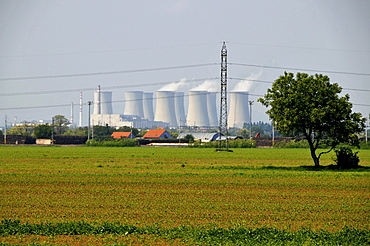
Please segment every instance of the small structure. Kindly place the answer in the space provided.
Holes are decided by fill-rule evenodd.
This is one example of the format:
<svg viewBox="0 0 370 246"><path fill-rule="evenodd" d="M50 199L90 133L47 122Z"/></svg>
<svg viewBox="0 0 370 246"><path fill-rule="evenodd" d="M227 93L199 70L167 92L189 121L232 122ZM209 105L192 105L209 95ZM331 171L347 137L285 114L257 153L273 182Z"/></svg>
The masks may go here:
<svg viewBox="0 0 370 246"><path fill-rule="evenodd" d="M150 130L142 137L145 138L156 138L154 139L161 138L172 138L172 136L166 131L168 130Z"/></svg>
<svg viewBox="0 0 370 246"><path fill-rule="evenodd" d="M193 136L195 141L208 142L218 140L220 135L218 134L220 133L180 133L178 137L178 139L182 139L186 137L186 135L191 135ZM225 138L222 134L222 140L225 140Z"/></svg>
<svg viewBox="0 0 370 246"><path fill-rule="evenodd" d="M114 132L110 135L115 139L130 138L135 138L135 136L131 133L133 132Z"/></svg>

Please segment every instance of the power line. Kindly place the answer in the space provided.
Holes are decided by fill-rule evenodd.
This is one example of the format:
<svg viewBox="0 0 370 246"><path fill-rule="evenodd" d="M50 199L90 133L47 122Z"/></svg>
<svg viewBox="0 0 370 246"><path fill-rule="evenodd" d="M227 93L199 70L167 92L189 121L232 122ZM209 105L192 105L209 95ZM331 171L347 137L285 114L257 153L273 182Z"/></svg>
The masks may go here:
<svg viewBox="0 0 370 246"><path fill-rule="evenodd" d="M352 88L346 88L342 87L343 90L348 90L364 92L370 92L370 89L366 89ZM258 80L252 79L247 79L252 82L263 83L273 84L275 82L273 81ZM244 78L230 78L228 79L235 80L247 80Z"/></svg>
<svg viewBox="0 0 370 246"><path fill-rule="evenodd" d="M34 95L46 94L63 93L73 92L90 91L95 91L97 87L90 87L88 88L82 88L72 89L58 90L40 91L24 92L4 93L0 93L0 96L13 96ZM167 81L165 82L159 82L149 83L130 85L126 85L112 86L104 87L104 89L120 89L125 88L142 87L153 86L164 85L174 83L178 83L174 81ZM211 77L209 78L192 79L185 82L190 83L201 81L218 79L218 77Z"/></svg>
<svg viewBox="0 0 370 246"><path fill-rule="evenodd" d="M286 70L305 71L315 72L326 73L331 73L340 74L351 75L366 76L370 76L370 74L368 73L347 72L334 71L322 70L306 69L302 68L298 68L280 67L276 66L258 65L252 64L234 63L229 63L229 65L245 66L250 67L254 67L272 69L281 69Z"/></svg>
<svg viewBox="0 0 370 246"><path fill-rule="evenodd" d="M237 42L226 42L228 43L241 45L254 46L268 47L281 48L297 49L308 50L318 50L327 51L346 52L352 52L365 53L369 53L370 51L370 50L349 50L341 49L323 48L308 47L296 46L277 45L267 44L261 44Z"/></svg>
<svg viewBox="0 0 370 246"><path fill-rule="evenodd" d="M62 78L81 77L90 76L105 75L122 74L127 73L148 72L154 71L169 70L176 69L191 68L208 66L212 65L216 65L219 63L205 63L203 64L195 64L191 65L173 66L169 67L153 68L140 69L126 70L115 71L101 72L84 73L72 74L52 75L38 76L16 77L0 78L0 81L7 81L24 80L41 79Z"/></svg>
<svg viewBox="0 0 370 246"><path fill-rule="evenodd" d="M24 92L4 93L0 93L0 96L14 96L37 95L45 94L64 93L74 92L87 91L94 91L97 89L94 87L91 87L87 88L78 88L74 89L56 90L40 91ZM157 82L140 84L130 85L126 85L112 86L104 87L104 89L117 89L128 88L153 86L164 85L173 83L177 83L173 81L167 81L165 82ZM185 82L189 83L208 80L219 80L219 77L208 77L210 78L193 79ZM341 88L344 90L349 90L363 92L370 92L370 89L347 88ZM248 81L259 83L263 83L272 84L275 82L271 81L251 79ZM244 78L240 78L228 77L228 79L233 80L247 80Z"/></svg>
<svg viewBox="0 0 370 246"><path fill-rule="evenodd" d="M67 104L51 105L31 106L20 107L4 108L0 108L0 111L9 110L18 110L31 109L50 108L65 107L69 107L72 105L69 103ZM124 103L130 101L134 101L143 100L141 99L133 99L131 100L118 100L106 102L101 102L102 104L107 103ZM189 97L189 95L185 95L177 96L179 95L175 95L173 96L161 97L157 97L147 98L146 100L152 99L153 100L160 98L168 98L185 97ZM370 104L360 104L352 103L352 105L368 107L370 107ZM259 97L263 97L265 95L249 93L249 96ZM202 91L197 94L200 94L207 93L206 91ZM87 105L87 103L84 103L84 105ZM221 92L216 92L219 93ZM230 93L229 91L228 94Z"/></svg>

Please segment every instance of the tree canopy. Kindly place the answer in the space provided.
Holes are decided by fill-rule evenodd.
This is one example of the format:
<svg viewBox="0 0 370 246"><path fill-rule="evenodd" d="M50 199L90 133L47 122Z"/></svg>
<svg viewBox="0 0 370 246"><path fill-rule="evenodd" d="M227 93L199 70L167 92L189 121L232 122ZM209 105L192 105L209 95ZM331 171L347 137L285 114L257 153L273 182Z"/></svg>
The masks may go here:
<svg viewBox="0 0 370 246"><path fill-rule="evenodd" d="M56 128L55 130L57 135L61 135L68 129L68 125L70 124L68 120L65 116L61 115L56 115L53 117L54 125Z"/></svg>
<svg viewBox="0 0 370 246"><path fill-rule="evenodd" d="M38 139L47 139L51 138L52 132L52 126L48 124L43 124L36 126L34 129L34 136Z"/></svg>
<svg viewBox="0 0 370 246"><path fill-rule="evenodd" d="M364 127L364 120L360 113L352 113L352 105L349 101L349 94L339 97L342 89L337 83L330 83L329 77L320 74L310 75L303 73L294 74L285 72L285 74L277 79L264 97L257 100L270 109L266 112L274 123L277 130L282 133L291 134L298 136L304 136L308 141L310 148L311 156L316 167L319 163L321 155L329 152L335 148L339 143L346 143L355 144L357 139L356 133L363 131ZM321 143L327 143L330 147L329 151L325 151L316 153Z"/></svg>

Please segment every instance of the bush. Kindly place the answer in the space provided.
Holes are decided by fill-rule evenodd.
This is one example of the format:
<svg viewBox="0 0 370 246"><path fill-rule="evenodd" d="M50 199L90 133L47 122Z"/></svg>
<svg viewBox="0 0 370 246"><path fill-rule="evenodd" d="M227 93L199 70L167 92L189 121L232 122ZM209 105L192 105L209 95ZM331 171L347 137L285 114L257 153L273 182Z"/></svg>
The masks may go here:
<svg viewBox="0 0 370 246"><path fill-rule="evenodd" d="M335 162L336 162L338 167L346 169L347 168L354 168L358 167L359 161L359 157L357 156L358 152L353 153L352 149L348 147L341 147L337 150L335 150L336 156Z"/></svg>
<svg viewBox="0 0 370 246"><path fill-rule="evenodd" d="M112 147L133 147L138 146L138 140L136 139L122 139L106 141L98 141L94 139L91 139L86 142L86 146L92 146L97 147L95 146Z"/></svg>

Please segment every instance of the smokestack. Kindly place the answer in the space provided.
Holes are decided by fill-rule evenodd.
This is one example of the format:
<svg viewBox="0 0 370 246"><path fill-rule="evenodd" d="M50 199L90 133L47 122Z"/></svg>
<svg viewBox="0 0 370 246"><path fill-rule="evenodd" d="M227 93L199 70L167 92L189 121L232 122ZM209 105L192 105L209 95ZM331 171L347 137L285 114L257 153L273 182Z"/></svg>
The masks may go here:
<svg viewBox="0 0 370 246"><path fill-rule="evenodd" d="M80 105L79 120L79 127L82 127L82 106L83 108L82 104L83 106L82 99L82 92L80 92Z"/></svg>
<svg viewBox="0 0 370 246"><path fill-rule="evenodd" d="M175 105L174 100L175 92L173 91L157 91L156 94L156 108L154 121L159 121L168 122L171 127L177 127L178 125L176 119Z"/></svg>
<svg viewBox="0 0 370 246"><path fill-rule="evenodd" d="M217 93L215 92L208 92L207 99L207 108L210 125L211 126L218 126L218 120L216 102L216 97Z"/></svg>
<svg viewBox="0 0 370 246"><path fill-rule="evenodd" d="M140 118L144 118L143 105L143 92L141 91L128 91L126 92L125 93L125 100L124 115L128 115L139 116Z"/></svg>
<svg viewBox="0 0 370 246"><path fill-rule="evenodd" d="M153 102L153 93L143 93L143 108L144 118L148 119L149 121L153 121L154 119Z"/></svg>
<svg viewBox="0 0 370 246"><path fill-rule="evenodd" d="M235 91L231 91L233 92L230 92L230 105L228 118L229 126L232 127L242 128L244 124L249 122L248 98L249 95L248 92Z"/></svg>
<svg viewBox="0 0 370 246"><path fill-rule="evenodd" d="M179 126L185 125L181 123L181 122L185 123L186 121L185 111L184 106L184 92L175 92L175 105L176 119Z"/></svg>
<svg viewBox="0 0 370 246"><path fill-rule="evenodd" d="M101 114L101 92L100 85L98 85L97 90L98 91L94 93L94 107L93 114Z"/></svg>
<svg viewBox="0 0 370 246"><path fill-rule="evenodd" d="M204 91L189 91L189 104L187 118L187 125L190 126L208 126L210 125L209 120L207 109L207 96L208 92Z"/></svg>

